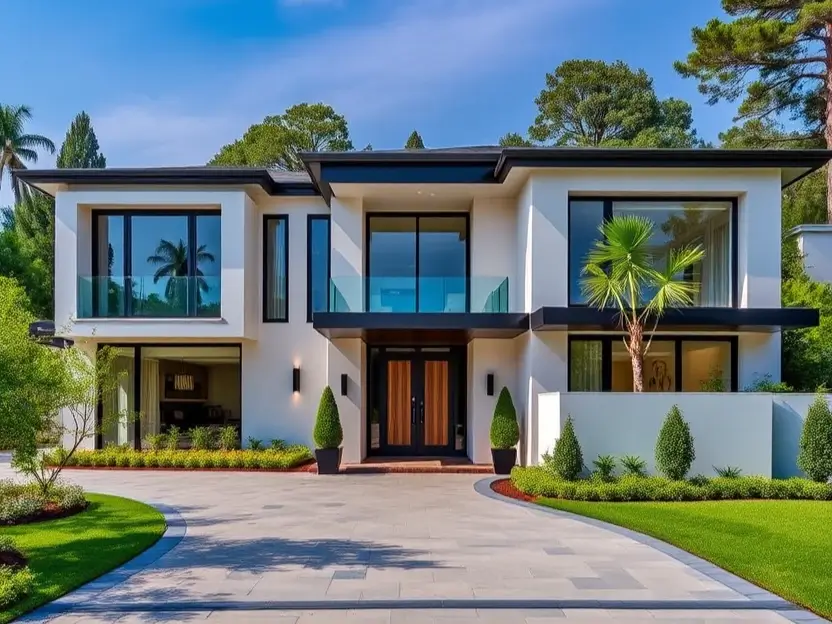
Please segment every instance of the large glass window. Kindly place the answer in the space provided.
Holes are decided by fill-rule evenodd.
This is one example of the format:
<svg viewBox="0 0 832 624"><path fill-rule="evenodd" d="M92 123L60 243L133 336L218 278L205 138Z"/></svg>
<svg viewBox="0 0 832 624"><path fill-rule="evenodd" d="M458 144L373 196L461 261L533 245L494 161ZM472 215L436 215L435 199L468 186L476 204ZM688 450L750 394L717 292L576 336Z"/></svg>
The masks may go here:
<svg viewBox="0 0 832 624"><path fill-rule="evenodd" d="M83 278L79 290L80 297L79 314L86 316L148 316L153 317L220 316L221 235L219 213L137 211L123 214L97 214L95 224L95 275L91 278ZM91 309L87 309L86 281L91 282L93 294Z"/></svg>
<svg viewBox="0 0 832 624"><path fill-rule="evenodd" d="M732 288L733 274L731 246L731 214L733 205L731 201L698 200L694 201L659 200L587 200L578 198L570 200L570 237L569 244L570 304L585 304L580 285L581 272L590 248L600 235L598 228L605 218L623 215L637 215L645 217L655 224L650 244L655 266L663 269L672 250L689 245L700 245L705 251L703 259L676 278L697 283L701 286L693 299L693 306L724 307L732 305ZM645 293L646 298L652 293Z"/></svg>
<svg viewBox="0 0 832 624"><path fill-rule="evenodd" d="M264 321L288 321L288 215L266 216L264 225L265 231L264 253L265 263L264 306Z"/></svg>
<svg viewBox="0 0 832 624"><path fill-rule="evenodd" d="M644 392L711 392L736 390L735 364L732 352L736 339L715 337L704 339L684 338L670 338L659 336L653 340L643 362ZM632 360L621 337L608 335L601 337L570 337L569 358L569 390L575 392L605 391L628 392L633 391L633 377Z"/></svg>
<svg viewBox="0 0 832 624"><path fill-rule="evenodd" d="M330 217L323 215L310 215L308 222L308 230L307 251L308 263L307 286L307 321L311 321L314 312L325 312L328 308L328 301L330 274Z"/></svg>
<svg viewBox="0 0 832 624"><path fill-rule="evenodd" d="M467 248L468 222L466 215L452 216L427 214L423 216L371 216L368 221L368 311L376 312L467 312Z"/></svg>
<svg viewBox="0 0 832 624"><path fill-rule="evenodd" d="M101 414L102 418L101 437L104 446L123 445L133 446L135 442L135 420L136 416L135 403L135 369L134 364L135 350L129 346L115 349L116 353L113 364L113 372L117 377L117 383L107 390L101 398Z"/></svg>

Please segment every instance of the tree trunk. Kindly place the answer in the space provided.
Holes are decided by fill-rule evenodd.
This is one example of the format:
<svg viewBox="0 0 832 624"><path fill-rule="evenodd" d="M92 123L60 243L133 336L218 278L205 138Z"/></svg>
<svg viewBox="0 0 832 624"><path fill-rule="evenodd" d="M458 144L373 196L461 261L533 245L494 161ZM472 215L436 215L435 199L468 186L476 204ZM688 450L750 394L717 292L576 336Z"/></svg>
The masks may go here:
<svg viewBox="0 0 832 624"><path fill-rule="evenodd" d="M629 342L627 347L631 357L633 380L633 392L643 392L644 386L644 375L643 330L641 327L630 327L629 332Z"/></svg>
<svg viewBox="0 0 832 624"><path fill-rule="evenodd" d="M826 82L825 86L826 102L824 132L824 136L827 148L832 150L832 23L826 23L824 40L826 61ZM828 223L832 223L832 168L827 163L827 219Z"/></svg>

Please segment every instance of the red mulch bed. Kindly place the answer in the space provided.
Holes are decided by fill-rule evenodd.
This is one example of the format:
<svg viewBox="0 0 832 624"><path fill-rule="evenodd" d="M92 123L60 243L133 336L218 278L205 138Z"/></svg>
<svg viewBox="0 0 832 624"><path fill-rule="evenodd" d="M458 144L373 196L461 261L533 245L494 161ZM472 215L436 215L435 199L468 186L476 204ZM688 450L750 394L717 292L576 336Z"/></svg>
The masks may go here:
<svg viewBox="0 0 832 624"><path fill-rule="evenodd" d="M105 471L109 470L142 471L206 472L260 472L281 473L294 472L292 473L304 472L317 473L317 464L313 459L307 462L290 468L199 468L173 467L141 467L119 466L66 466L63 470L86 470Z"/></svg>
<svg viewBox="0 0 832 624"><path fill-rule="evenodd" d="M535 502L537 497L526 494L521 491L514 486L510 479L507 478L493 481L490 486L493 491L501 495L526 502Z"/></svg>
<svg viewBox="0 0 832 624"><path fill-rule="evenodd" d="M82 505L67 509L62 509L54 503L47 503L43 509L36 513L5 523L6 526L15 526L65 518L76 514L87 509L88 503L86 502Z"/></svg>

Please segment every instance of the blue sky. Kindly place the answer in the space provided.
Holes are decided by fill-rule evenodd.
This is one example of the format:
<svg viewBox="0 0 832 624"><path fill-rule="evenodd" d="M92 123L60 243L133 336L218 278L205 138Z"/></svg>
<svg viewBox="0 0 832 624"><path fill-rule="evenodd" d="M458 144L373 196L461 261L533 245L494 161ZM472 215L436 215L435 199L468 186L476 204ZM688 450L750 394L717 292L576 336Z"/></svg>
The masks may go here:
<svg viewBox="0 0 832 624"><path fill-rule="evenodd" d="M35 118L29 130L48 135L59 145L73 116L82 109L90 114L109 166L138 166L203 164L224 144L240 136L247 127L300 101L325 101L348 118L352 139L358 149L371 142L376 149L402 147L412 129L418 129L428 147L468 144L493 144L507 131L525 132L536 112L533 100L543 86L545 73L569 58L621 59L653 76L659 97L682 97L693 104L696 127L706 139L716 140L717 133L731 125L735 105L707 106L693 81L680 79L671 66L691 49L690 28L722 14L719 0L147 0L83 0L76 2L29 0L3 7L4 28L4 45L17 51L15 61L0 64L1 102L31 105ZM52 166L54 158L44 157L37 166ZM1 190L0 204L8 203L8 190Z"/></svg>

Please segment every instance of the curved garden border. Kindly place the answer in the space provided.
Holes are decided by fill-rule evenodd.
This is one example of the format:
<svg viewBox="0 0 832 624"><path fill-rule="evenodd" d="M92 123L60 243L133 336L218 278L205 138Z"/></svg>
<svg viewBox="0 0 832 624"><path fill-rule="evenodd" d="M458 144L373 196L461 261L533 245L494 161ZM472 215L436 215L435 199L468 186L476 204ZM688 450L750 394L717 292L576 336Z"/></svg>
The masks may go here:
<svg viewBox="0 0 832 624"><path fill-rule="evenodd" d="M71 610L75 607L91 600L101 593L121 584L157 561L180 543L187 533L187 523L175 507L159 503L146 503L163 514L166 525L166 530L155 544L121 566L112 570L76 589L18 618L15 622L42 622L49 618L54 618Z"/></svg>
<svg viewBox="0 0 832 624"><path fill-rule="evenodd" d="M793 622L801 624L811 624L828 622L822 618L793 604L786 600L707 561L668 543L649 536L614 524L521 500L504 496L495 491L491 487L492 482L506 477L495 476L478 480L474 485L474 490L479 494L491 499L519 506L535 511L579 522L618 534L655 549L675 559L744 596L752 602L766 604L765 609L775 610L782 616Z"/></svg>

